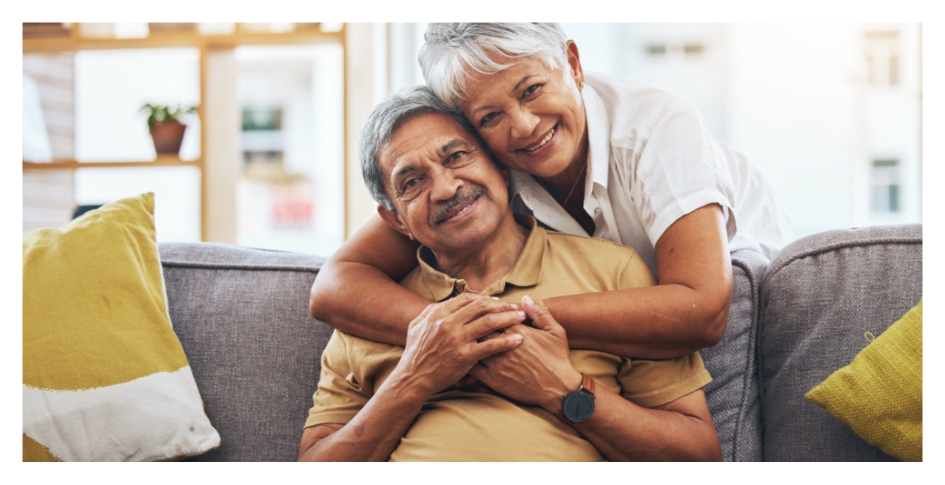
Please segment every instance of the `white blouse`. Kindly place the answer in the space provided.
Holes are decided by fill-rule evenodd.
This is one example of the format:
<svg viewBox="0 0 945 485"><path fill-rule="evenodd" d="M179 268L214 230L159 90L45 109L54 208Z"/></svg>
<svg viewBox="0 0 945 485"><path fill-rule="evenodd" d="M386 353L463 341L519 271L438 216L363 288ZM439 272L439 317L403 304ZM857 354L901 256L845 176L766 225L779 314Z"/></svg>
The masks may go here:
<svg viewBox="0 0 945 485"><path fill-rule="evenodd" d="M584 207L597 226L593 236L633 247L656 275L655 244L669 226L684 215L708 204L717 203L723 208L731 251L750 248L770 258L791 239L791 230L787 218L777 207L770 189L757 170L749 165L744 157L712 137L695 107L676 95L637 81L596 73L586 73L586 83L582 91L586 112L590 150L585 189ZM586 231L529 175L512 170L510 190L514 212L532 214L544 225L560 232L585 235Z"/></svg>

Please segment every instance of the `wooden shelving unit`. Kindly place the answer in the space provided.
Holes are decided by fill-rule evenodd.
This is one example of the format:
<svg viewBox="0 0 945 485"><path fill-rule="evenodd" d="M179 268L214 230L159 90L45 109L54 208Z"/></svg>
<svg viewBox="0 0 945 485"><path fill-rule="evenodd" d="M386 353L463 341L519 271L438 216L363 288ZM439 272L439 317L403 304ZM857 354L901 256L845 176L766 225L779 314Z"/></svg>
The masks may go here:
<svg viewBox="0 0 945 485"><path fill-rule="evenodd" d="M184 161L175 156L161 155L154 160L148 161L117 161L99 162L83 161L85 162L71 161L35 162L23 162L23 170L28 171L51 170L73 170L87 168L115 168L138 167L173 167L177 166L196 167L202 166L202 159Z"/></svg>
<svg viewBox="0 0 945 485"><path fill-rule="evenodd" d="M154 32L143 38L101 38L81 37L81 24L72 23L68 35L60 37L29 37L24 34L23 43L23 53L40 53L73 52L87 50L192 47L200 49L199 75L201 104L207 99L207 83L206 79L207 53L211 51L230 49L245 45L277 45L335 43L345 49L345 30L343 25L339 31L325 32L309 26L303 29L286 32L263 32L247 29L237 22L233 32L228 34L203 34L197 30L181 32ZM208 217L207 188L211 181L206 175L205 159L207 124L201 105L196 111L201 120L201 157L191 161L184 161L175 156L160 156L151 161L118 161L114 162L61 160L45 163L23 162L23 172L39 171L72 170L91 168L168 167L180 166L195 167L201 171L201 239L207 241L207 223Z"/></svg>

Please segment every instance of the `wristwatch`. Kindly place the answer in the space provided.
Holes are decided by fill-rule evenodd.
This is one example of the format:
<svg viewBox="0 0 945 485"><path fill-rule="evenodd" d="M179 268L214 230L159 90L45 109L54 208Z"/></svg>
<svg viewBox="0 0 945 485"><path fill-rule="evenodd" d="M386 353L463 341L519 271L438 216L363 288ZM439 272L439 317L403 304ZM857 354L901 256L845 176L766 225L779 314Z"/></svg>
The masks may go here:
<svg viewBox="0 0 945 485"><path fill-rule="evenodd" d="M562 412L559 417L564 421L571 424L579 423L588 419L592 414L594 410L595 392L595 382L590 376L582 373L582 385L575 391L571 392L564 397L562 407Z"/></svg>

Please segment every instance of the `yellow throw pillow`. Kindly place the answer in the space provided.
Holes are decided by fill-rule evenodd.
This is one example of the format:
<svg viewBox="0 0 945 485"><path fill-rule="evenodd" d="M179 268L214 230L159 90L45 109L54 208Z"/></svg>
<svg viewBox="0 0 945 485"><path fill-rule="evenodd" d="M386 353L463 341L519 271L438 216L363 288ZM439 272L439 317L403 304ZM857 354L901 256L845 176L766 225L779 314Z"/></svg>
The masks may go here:
<svg viewBox="0 0 945 485"><path fill-rule="evenodd" d="M810 401L826 410L837 419L854 430L865 441L879 448L885 453L902 461L922 461L922 302L920 298L919 303L860 352L849 365L838 370L806 394Z"/></svg>
<svg viewBox="0 0 945 485"><path fill-rule="evenodd" d="M23 240L23 461L149 461L175 459L204 453L218 447L221 439L207 417L185 353L171 325L155 235L153 193L109 203L57 229L45 228L28 233Z"/></svg>

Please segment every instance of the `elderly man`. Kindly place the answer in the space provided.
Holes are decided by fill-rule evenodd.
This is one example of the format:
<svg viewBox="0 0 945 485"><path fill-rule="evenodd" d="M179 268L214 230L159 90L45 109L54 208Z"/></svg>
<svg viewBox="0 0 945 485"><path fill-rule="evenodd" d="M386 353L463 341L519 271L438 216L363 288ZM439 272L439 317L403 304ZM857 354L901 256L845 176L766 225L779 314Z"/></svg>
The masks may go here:
<svg viewBox="0 0 945 485"><path fill-rule="evenodd" d="M405 348L378 343L335 331L323 355L321 377L301 441L299 460L526 461L647 460L720 460L722 451L701 388L711 380L697 352L678 359L656 361L629 359L597 351L569 350L565 333L544 308L541 298L656 284L654 277L634 250L606 241L545 231L532 218L515 219L508 207L507 171L496 165L467 121L444 106L424 87L392 98L377 107L364 126L360 153L363 172L385 222L422 245L417 255L421 264L400 283L434 302L410 325Z"/></svg>

